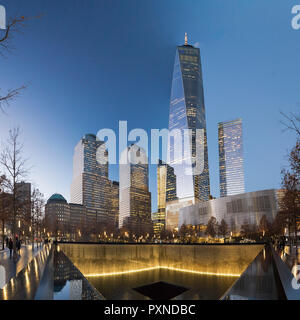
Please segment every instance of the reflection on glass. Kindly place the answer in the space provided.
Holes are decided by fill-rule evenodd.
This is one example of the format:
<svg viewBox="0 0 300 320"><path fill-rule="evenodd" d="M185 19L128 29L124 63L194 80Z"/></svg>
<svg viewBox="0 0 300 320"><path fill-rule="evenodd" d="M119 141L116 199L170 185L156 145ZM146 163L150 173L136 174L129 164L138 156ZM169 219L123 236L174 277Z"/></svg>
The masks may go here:
<svg viewBox="0 0 300 320"><path fill-rule="evenodd" d="M182 46L177 47L173 76L170 107L169 122L169 131L177 130L178 134L169 138L169 163L174 169L174 174L176 177L176 190L178 199L192 199L192 201L209 201L210 189L207 144L206 123L203 88L202 72L199 49L187 44ZM204 151L204 159L200 160L204 162L204 169L202 173L195 175L187 174L187 171L191 173L192 163L192 158L196 156L196 144L202 144ZM196 141L196 129L204 129L204 141ZM193 134L184 142L184 131L189 128ZM175 138L178 135L182 137L181 141ZM182 150L182 152L177 151Z"/></svg>

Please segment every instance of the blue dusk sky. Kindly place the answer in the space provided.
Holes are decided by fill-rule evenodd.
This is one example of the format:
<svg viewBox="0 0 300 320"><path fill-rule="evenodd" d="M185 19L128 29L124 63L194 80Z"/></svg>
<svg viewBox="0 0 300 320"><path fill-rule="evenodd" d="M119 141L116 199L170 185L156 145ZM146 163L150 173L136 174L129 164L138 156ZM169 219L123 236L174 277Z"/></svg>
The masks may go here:
<svg viewBox="0 0 300 320"><path fill-rule="evenodd" d="M8 17L17 15L32 16L43 14L43 18L28 21L23 33L15 35L13 52L0 59L0 87L2 91L28 84L28 88L10 106L6 114L0 114L0 139L4 142L10 128L20 125L25 156L32 167L29 178L47 197L56 192L61 193L69 201L74 147L85 133L96 133L103 128L118 130L118 120L128 120L128 129L142 128L150 132L151 128L167 129L172 76L176 47L184 43L184 32L188 33L190 43L200 48L202 60L208 139L209 164L212 196L219 196L218 140L217 123L241 117L243 121L245 172L246 191L252 191L280 187L280 171L286 164L287 152L295 142L295 135L291 132L283 132L280 111L297 113L300 109L300 60L300 30L294 30L291 26L291 10L300 0L90 0L0 0L0 5L5 5ZM156 211L156 167L150 166L150 190L152 194L152 211ZM114 166L110 171L110 178L118 181L118 170Z"/></svg>

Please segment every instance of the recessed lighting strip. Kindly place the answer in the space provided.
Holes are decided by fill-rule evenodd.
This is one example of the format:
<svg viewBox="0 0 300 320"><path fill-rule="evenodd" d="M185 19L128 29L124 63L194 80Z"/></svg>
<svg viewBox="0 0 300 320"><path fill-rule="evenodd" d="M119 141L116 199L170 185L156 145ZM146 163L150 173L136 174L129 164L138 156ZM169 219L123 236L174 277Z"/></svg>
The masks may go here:
<svg viewBox="0 0 300 320"><path fill-rule="evenodd" d="M115 276L134 273L149 271L161 269L175 271L189 273L203 275L219 276L226 277L240 277L240 274L228 273L207 272L202 271L198 271L186 269L164 266L154 266L156 267L151 267L139 269L130 270L117 272L104 273L100 273L86 274L85 277L100 277Z"/></svg>

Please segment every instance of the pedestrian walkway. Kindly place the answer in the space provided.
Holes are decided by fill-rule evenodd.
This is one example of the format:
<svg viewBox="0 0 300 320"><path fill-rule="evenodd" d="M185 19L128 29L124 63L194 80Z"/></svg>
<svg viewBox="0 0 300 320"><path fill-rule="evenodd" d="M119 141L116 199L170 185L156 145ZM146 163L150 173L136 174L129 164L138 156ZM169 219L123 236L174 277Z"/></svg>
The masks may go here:
<svg viewBox="0 0 300 320"><path fill-rule="evenodd" d="M20 256L18 256L16 260L10 257L9 250L5 250L0 252L0 287L1 289L14 277L32 260L34 256L35 256L41 251L42 247L39 244L38 248L35 243L34 248L34 252L32 249L32 245L22 245L20 252Z"/></svg>
<svg viewBox="0 0 300 320"><path fill-rule="evenodd" d="M277 253L287 266L291 272L293 272L293 268L298 265L300 265L300 248L298 244L297 253L296 255L296 248L295 246L291 247L290 245L286 245L284 248L284 251L282 248L274 247L274 248Z"/></svg>
<svg viewBox="0 0 300 320"><path fill-rule="evenodd" d="M52 255L51 245L45 245L40 249L36 250L32 256L31 254L32 259L15 277L11 278L9 282L0 290L0 300L33 300L39 287L40 281L42 279L44 271L48 261L49 255ZM30 252L30 246L27 246L24 250ZM30 254L27 255L30 256Z"/></svg>

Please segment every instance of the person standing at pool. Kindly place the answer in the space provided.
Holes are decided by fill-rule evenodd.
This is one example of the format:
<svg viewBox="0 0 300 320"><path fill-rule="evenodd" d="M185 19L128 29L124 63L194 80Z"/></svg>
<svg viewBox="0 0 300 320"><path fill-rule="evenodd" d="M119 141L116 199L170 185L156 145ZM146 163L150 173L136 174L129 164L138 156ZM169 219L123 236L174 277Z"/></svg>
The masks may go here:
<svg viewBox="0 0 300 320"><path fill-rule="evenodd" d="M17 251L20 257L21 242L21 240L17 240Z"/></svg>
<svg viewBox="0 0 300 320"><path fill-rule="evenodd" d="M10 260L12 256L13 245L13 242L11 238L10 238L8 243L8 247L10 252Z"/></svg>

